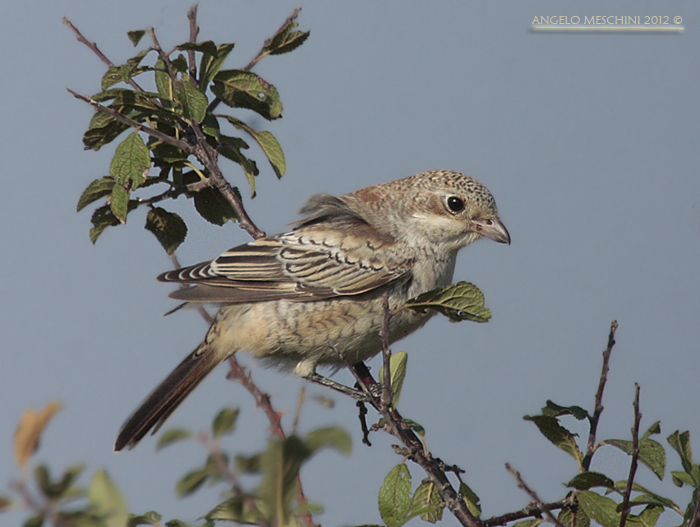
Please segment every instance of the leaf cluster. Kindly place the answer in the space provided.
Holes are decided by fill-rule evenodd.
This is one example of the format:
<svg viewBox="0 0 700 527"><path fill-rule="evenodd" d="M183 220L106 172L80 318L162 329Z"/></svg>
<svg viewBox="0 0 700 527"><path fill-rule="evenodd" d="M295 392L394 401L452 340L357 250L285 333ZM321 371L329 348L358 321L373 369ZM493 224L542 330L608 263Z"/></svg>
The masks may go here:
<svg viewBox="0 0 700 527"><path fill-rule="evenodd" d="M102 79L100 92L89 97L74 94L97 109L82 139L86 149L97 150L119 138L126 130L133 130L117 146L108 174L91 182L78 200L78 211L99 200L106 202L93 211L90 237L94 244L106 228L125 223L130 212L142 206L149 208L145 225L170 255L183 242L187 234L187 227L182 217L154 204L184 195L193 201L196 211L206 220L218 226L230 221L241 221L240 193L223 179L218 164L219 155L230 160L241 169L250 187L251 195L255 196L255 179L260 170L248 153L251 139L257 144L279 179L286 171L285 155L273 134L245 123L243 111L252 112L270 122L282 117L282 102L275 86L250 70L262 57L287 53L299 47L310 33L295 30L297 10L271 38L267 40L255 59L247 66L239 69L222 69L225 61L234 48L232 43L217 44L211 41L182 43L166 53L160 46L153 30L130 31L128 35L135 47L148 32L154 43L119 65L110 64ZM214 113L220 102L238 112L240 116ZM141 88L146 83L154 87L154 92Z"/></svg>

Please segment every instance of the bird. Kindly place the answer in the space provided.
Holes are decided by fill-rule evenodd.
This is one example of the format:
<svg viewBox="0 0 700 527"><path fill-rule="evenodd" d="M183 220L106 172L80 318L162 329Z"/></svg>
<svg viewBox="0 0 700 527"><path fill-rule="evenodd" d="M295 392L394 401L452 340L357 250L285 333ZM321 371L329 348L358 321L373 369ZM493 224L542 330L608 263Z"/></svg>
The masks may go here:
<svg viewBox="0 0 700 527"><path fill-rule="evenodd" d="M151 429L154 434L178 406L215 367L238 351L245 351L268 365L290 370L307 379L314 374L317 366L341 367L370 359L381 351L380 332L383 326L386 302L393 314L388 325L388 343L393 343L423 326L435 311L398 310L411 298L451 283L458 250L483 237L510 245L510 234L499 217L495 199L485 186L465 174L449 170L434 170L386 183L370 186L339 197L323 194L311 197L300 211L304 216L289 232L263 237L228 250L215 259L164 273L157 280L191 286L171 293L170 297L190 303L216 303L221 305L202 343L150 394L121 427L114 449L133 448Z"/></svg>

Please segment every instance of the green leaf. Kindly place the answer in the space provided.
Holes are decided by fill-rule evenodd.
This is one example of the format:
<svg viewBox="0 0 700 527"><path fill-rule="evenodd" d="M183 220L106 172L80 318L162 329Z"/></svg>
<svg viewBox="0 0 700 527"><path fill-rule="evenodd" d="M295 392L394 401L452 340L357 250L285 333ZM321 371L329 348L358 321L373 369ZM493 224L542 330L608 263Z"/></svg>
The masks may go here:
<svg viewBox="0 0 700 527"><path fill-rule="evenodd" d="M579 504L587 516L604 527L617 527L620 519L620 515L617 511L617 503L611 499L600 495L591 491L582 491L577 495Z"/></svg>
<svg viewBox="0 0 700 527"><path fill-rule="evenodd" d="M122 223L113 213L109 205L105 205L96 209L92 215L91 220L93 227L90 231L89 235L92 242L94 244L103 231L110 226L120 225ZM138 206L138 202L134 200L130 200L128 204L128 211L132 210Z"/></svg>
<svg viewBox="0 0 700 527"><path fill-rule="evenodd" d="M425 437L425 430L423 426L416 422L410 419L406 419L404 418L397 421L400 422L407 424L412 430L423 438Z"/></svg>
<svg viewBox="0 0 700 527"><path fill-rule="evenodd" d="M189 439L193 435L189 430L177 428L166 430L160 437L156 445L156 451L159 451L164 448L177 442Z"/></svg>
<svg viewBox="0 0 700 527"><path fill-rule="evenodd" d="M187 234L187 226L180 216L174 213L169 212L159 207L156 207L148 212L145 228L154 234L168 254L172 254L185 239Z"/></svg>
<svg viewBox="0 0 700 527"><path fill-rule="evenodd" d="M255 178L259 173L256 163L243 155L240 150L250 148L242 139L235 137L231 137L220 135L220 141L221 141L219 150L221 154L240 165L243 169L247 179L251 187L251 197L255 196Z"/></svg>
<svg viewBox="0 0 700 527"><path fill-rule="evenodd" d="M568 430L559 424L556 418L550 416L538 415L536 416L525 416L524 419L534 422L542 434L556 446L568 453L577 460L580 466L583 459L583 455L576 444L575 438L578 434L573 434Z"/></svg>
<svg viewBox="0 0 700 527"><path fill-rule="evenodd" d="M303 44L311 33L308 31L304 32L300 31L293 31L286 34L284 40L280 40L277 42L272 42L266 46L266 51L271 55L277 55L290 52Z"/></svg>
<svg viewBox="0 0 700 527"><path fill-rule="evenodd" d="M567 483L566 486L579 490L587 490L594 487L614 488L614 481L601 473L593 472L585 472L578 474Z"/></svg>
<svg viewBox="0 0 700 527"><path fill-rule="evenodd" d="M130 190L120 183L116 182L113 187L111 195L110 206L112 212L117 219L122 223L126 223L126 217L129 210L128 208L129 204Z"/></svg>
<svg viewBox="0 0 700 527"><path fill-rule="evenodd" d="M570 527L590 527L590 519L584 512L582 508L577 508L575 516L570 507L563 507L560 511L557 517L560 522L565 526ZM540 521L544 521L544 519L540 519Z"/></svg>
<svg viewBox="0 0 700 527"><path fill-rule="evenodd" d="M642 440L646 439L650 436L654 434L661 434L660 421L656 421L656 422L652 424L642 437Z"/></svg>
<svg viewBox="0 0 700 527"><path fill-rule="evenodd" d="M177 482L175 490L178 497L181 498L189 495L193 493L202 486L211 475L211 471L208 466L204 468L192 471L186 474Z"/></svg>
<svg viewBox="0 0 700 527"><path fill-rule="evenodd" d="M238 129L246 131L259 145L265 154L273 169L278 178L282 177L286 171L286 161L281 147L272 133L266 131L260 132L253 129L245 123L228 115L216 115L219 117L225 118Z"/></svg>
<svg viewBox="0 0 700 527"><path fill-rule="evenodd" d="M186 73L189 67L187 60L184 55L180 54L175 59L171 60L171 67L175 73ZM189 75L184 75L184 81L189 83Z"/></svg>
<svg viewBox="0 0 700 527"><path fill-rule="evenodd" d="M212 423L212 434L215 439L219 439L223 435L232 433L235 429L236 421L240 411L238 408L224 408L217 414Z"/></svg>
<svg viewBox="0 0 700 527"><path fill-rule="evenodd" d="M405 378L408 356L406 352L396 352L390 358L390 374L392 394L392 399L391 403L393 408L397 408L398 402L400 398L403 383ZM380 369L378 379L379 377L380 382L384 380L383 365Z"/></svg>
<svg viewBox="0 0 700 527"><path fill-rule="evenodd" d="M393 468L385 478L384 483L379 492L379 511L382 518L388 527L399 527L408 521L407 516L411 508L412 502L410 494L411 490L411 478L409 470L405 463L401 463Z"/></svg>
<svg viewBox="0 0 700 527"><path fill-rule="evenodd" d="M573 406L565 407L555 404L551 400L547 400L546 407L542 408L542 415L554 417L557 417L565 415L570 415L578 420L582 420L590 417L585 409L578 406Z"/></svg>
<svg viewBox="0 0 700 527"><path fill-rule="evenodd" d="M175 49L182 51L193 51L215 56L217 55L217 47L213 41L209 40L208 41L198 42L187 42L177 46Z"/></svg>
<svg viewBox="0 0 700 527"><path fill-rule="evenodd" d="M260 454L255 454L257 455L249 456L238 455L235 457L235 461L236 471L247 474L256 474L260 473L261 469L260 464Z"/></svg>
<svg viewBox="0 0 700 527"><path fill-rule="evenodd" d="M178 80L175 83L175 90L177 99L181 104L183 108L183 114L185 118L193 120L200 123L204 120L208 103L207 97L197 88L188 81Z"/></svg>
<svg viewBox="0 0 700 527"><path fill-rule="evenodd" d="M74 465L68 468L59 480L54 482L51 479L48 467L45 465L40 465L35 468L34 473L37 484L43 495L50 499L54 499L65 498L65 495L70 489L84 469L83 465Z"/></svg>
<svg viewBox="0 0 700 527"><path fill-rule="evenodd" d="M423 481L416 490L412 498L412 509L419 514L422 520L434 524L442 519L443 511L445 505L440 496L436 486L432 481Z"/></svg>
<svg viewBox="0 0 700 527"><path fill-rule="evenodd" d="M291 51L302 45L309 36L309 32L293 31L299 25L295 21L297 15L296 13L288 19L286 24L278 30L278 32L270 39L266 41L262 51L266 54L275 55L286 53Z"/></svg>
<svg viewBox="0 0 700 527"><path fill-rule="evenodd" d="M118 489L112 482L104 470L98 470L95 474L89 488L88 497L92 510L99 516L103 518L103 525L106 527L124 527L127 523L130 516L127 509L125 500Z"/></svg>
<svg viewBox="0 0 700 527"><path fill-rule="evenodd" d="M513 527L536 527L545 520L542 518L534 519L524 520L516 523L511 526ZM562 524L566 526L568 524L562 520ZM561 521L561 513L559 518ZM561 510L566 510L565 508Z"/></svg>
<svg viewBox="0 0 700 527"><path fill-rule="evenodd" d="M43 514L39 514L34 516L33 516L26 520L22 525L24 527L43 527L44 523L44 516Z"/></svg>
<svg viewBox="0 0 700 527"><path fill-rule="evenodd" d="M471 320L478 322L487 322L491 317L490 311L484 306L484 295L475 285L462 281L453 285L432 290L406 302L406 306L423 313L426 309L433 309L449 317L451 321Z"/></svg>
<svg viewBox="0 0 700 527"><path fill-rule="evenodd" d="M638 524L644 527L653 527L656 525L659 518L662 512L664 512L664 508L660 506L656 505L649 505L638 515L634 516L633 514L627 517L631 518L633 522Z"/></svg>
<svg viewBox="0 0 700 527"><path fill-rule="evenodd" d="M673 509L680 512L680 508L671 500L658 495L641 486L636 483L633 483L632 488L633 491L640 493L638 496L634 497L631 501L635 503L642 503L659 505ZM621 494L626 488L627 480L623 480L615 482L615 487Z"/></svg>
<svg viewBox="0 0 700 527"><path fill-rule="evenodd" d="M134 47L136 47L140 41L140 39L144 36L145 32L144 30L133 30L127 32L127 35L129 39L132 43Z"/></svg>
<svg viewBox="0 0 700 527"><path fill-rule="evenodd" d="M665 451L661 444L654 440L648 438L648 433L643 438L639 440L639 460L650 469L662 481L665 472L666 458ZM612 439L603 441L602 444L607 444L615 447L631 455L633 450L633 441Z"/></svg>
<svg viewBox="0 0 700 527"><path fill-rule="evenodd" d="M273 511L278 524L285 525L291 514L291 506L298 493L297 476L302 463L308 459L311 453L306 445L297 436L290 436L283 441L272 439L268 441L268 449L260 454L260 463L263 475L259 488L258 493L266 507Z"/></svg>
<svg viewBox="0 0 700 527"><path fill-rule="evenodd" d="M83 143L86 149L91 149L97 151L102 146L111 142L123 132L129 128L127 125L122 123L112 116L104 112L96 111L92 118L88 129L83 136Z"/></svg>
<svg viewBox="0 0 700 527"><path fill-rule="evenodd" d="M691 475L685 472L681 471L671 471L672 477L674 484L678 486L678 487L682 487L683 484L687 484L691 486L695 486L695 481Z"/></svg>
<svg viewBox="0 0 700 527"><path fill-rule="evenodd" d="M253 495L239 495L223 502L213 509L205 516L207 520L217 520L234 522L240 524L251 524L255 525L263 523L260 520L264 518L259 507L262 501Z"/></svg>
<svg viewBox="0 0 700 527"><path fill-rule="evenodd" d="M216 54L203 54L200 61L199 74L200 78L199 83L200 89L205 93L209 84L219 71L225 60L234 47L234 43L227 43L217 46Z"/></svg>
<svg viewBox="0 0 700 527"><path fill-rule="evenodd" d="M101 198L110 195L114 186L115 180L113 176L106 176L102 178L92 181L84 191L79 199L77 206L77 210L78 212L88 205Z"/></svg>
<svg viewBox="0 0 700 527"><path fill-rule="evenodd" d="M679 454L683 468L688 474L692 474L692 452L690 444L689 430L681 433L677 430L668 436L667 440L671 447Z"/></svg>
<svg viewBox="0 0 700 527"><path fill-rule="evenodd" d="M155 78L157 90L162 104L164 108L169 109L172 107L172 102L174 98L173 93L173 84L162 59L158 59L155 64Z"/></svg>
<svg viewBox="0 0 700 527"><path fill-rule="evenodd" d="M145 181L151 161L148 149L146 145L138 132L132 132L124 141L118 145L110 166L110 174L114 177L116 182L122 185L130 185L130 189L134 190Z"/></svg>
<svg viewBox="0 0 700 527"><path fill-rule="evenodd" d="M141 515L133 515L129 518L128 527L136 527L140 525L159 525L162 518L162 516L154 511L149 511Z"/></svg>
<svg viewBox="0 0 700 527"><path fill-rule="evenodd" d="M349 455L352 447L352 441L350 435L343 429L339 427L326 427L315 429L308 433L304 439L304 442L313 455L321 449L330 447L343 454Z"/></svg>
<svg viewBox="0 0 700 527"><path fill-rule="evenodd" d="M480 499L472 489L467 485L463 482L460 482L459 493L462 498L465 502L470 512L476 517L480 517L481 514Z"/></svg>
<svg viewBox="0 0 700 527"><path fill-rule="evenodd" d="M240 70L225 70L218 73L213 80L212 92L227 105L236 108L246 108L254 111L269 120L277 119L282 115L282 105L279 99L279 95L275 87L265 81L260 77L252 72Z"/></svg>

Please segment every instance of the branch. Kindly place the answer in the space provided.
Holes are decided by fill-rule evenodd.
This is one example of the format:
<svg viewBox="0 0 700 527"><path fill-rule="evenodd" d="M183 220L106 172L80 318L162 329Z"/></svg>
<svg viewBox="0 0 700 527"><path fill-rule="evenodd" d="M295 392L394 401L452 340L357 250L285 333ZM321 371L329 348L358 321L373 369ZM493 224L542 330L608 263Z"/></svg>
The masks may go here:
<svg viewBox="0 0 700 527"><path fill-rule="evenodd" d="M405 452L402 448L402 454L408 457L423 468L431 481L436 487L445 505L462 525L468 527L483 527L482 521L473 515L469 510L465 501L453 487L443 469L445 465L441 460L435 459L411 428L410 424L394 409L390 407L391 399L389 395L389 404L382 404L385 397L384 391L371 376L363 362L350 367L359 384L371 399L370 403L381 413L385 423L384 428L391 434L398 438L406 447ZM382 341L382 349L388 349L387 330L390 313L387 302L384 302L385 323L380 334ZM388 370L388 366L385 361L385 377Z"/></svg>
<svg viewBox="0 0 700 527"><path fill-rule="evenodd" d="M586 453L582 462L583 471L588 471L591 463L593 454L596 449L596 433L599 420L603 410L602 399L609 369L609 362L611 353L615 343L614 337L618 326L617 321L612 321L610 328L607 347L603 354L603 364L597 392L595 398L595 406L593 416L589 418L590 424L590 430L587 445Z"/></svg>
<svg viewBox="0 0 700 527"><path fill-rule="evenodd" d="M506 463L506 468L516 479L519 488L523 489L532 499L536 505L538 509L542 511L549 520L558 527L565 527L558 519L554 517L547 505L542 502L537 495L534 490L530 489L524 482L519 473L512 468L510 464Z"/></svg>
<svg viewBox="0 0 700 527"><path fill-rule="evenodd" d="M114 67L114 64L102 53L94 42L89 42L75 26L65 17L63 17L63 23L67 25L72 30L76 36L78 41L84 44L91 50L110 68ZM128 83L137 91L143 92L145 90L137 83L133 79L129 79Z"/></svg>
<svg viewBox="0 0 700 527"><path fill-rule="evenodd" d="M194 4L188 12L187 16L190 24L190 35L189 42L195 43L199 32L199 28L196 21L198 5ZM194 50L191 49L187 51L188 57L190 79L192 83L196 83L197 69Z"/></svg>
<svg viewBox="0 0 700 527"><path fill-rule="evenodd" d="M488 519L483 521L484 527L495 527L505 525L511 522L525 518L541 516L547 510L552 511L562 509L570 503L570 500L566 499L552 503L542 504L542 509L536 504L531 503L519 511L517 511Z"/></svg>
<svg viewBox="0 0 700 527"><path fill-rule="evenodd" d="M381 398L380 400L382 407L389 408L392 403L392 392L391 379L390 362L392 353L388 345L388 340L389 326L392 315L389 305L389 292L388 289L384 296L383 303L384 315L383 324L380 333L380 338L382 346L383 368L383 378L379 381L382 383Z"/></svg>
<svg viewBox="0 0 700 527"><path fill-rule="evenodd" d="M248 215L241 201L223 175L218 165L218 152L209 145L199 124L193 121L191 125L197 140L197 144L194 148L196 157L209 171L209 175L213 182L213 185L230 204L237 216L240 227L247 231L254 239L265 237L265 233L256 226Z"/></svg>
<svg viewBox="0 0 700 527"><path fill-rule="evenodd" d="M182 150L189 155L196 155L195 148L188 143L182 140L173 137L147 125L133 120L125 116L115 109L103 105L90 98L77 93L72 90L67 88L68 92L78 99L83 101L94 107L96 111L108 114L123 123L137 130L157 138L162 141L172 145Z"/></svg>
<svg viewBox="0 0 700 527"><path fill-rule="evenodd" d="M630 502L633 483L637 467L640 450L639 445L639 431L641 418L642 416L639 410L639 401L640 389L639 385L635 382L635 397L633 405L635 418L632 433L633 440L631 465L621 507L621 514L619 527L624 527L630 511Z"/></svg>

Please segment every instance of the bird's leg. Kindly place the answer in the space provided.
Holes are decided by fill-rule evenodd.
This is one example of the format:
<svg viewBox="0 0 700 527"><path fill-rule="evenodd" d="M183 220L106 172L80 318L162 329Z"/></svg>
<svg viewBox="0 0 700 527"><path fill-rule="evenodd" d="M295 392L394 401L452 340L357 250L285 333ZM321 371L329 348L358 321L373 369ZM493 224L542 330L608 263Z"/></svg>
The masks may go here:
<svg viewBox="0 0 700 527"><path fill-rule="evenodd" d="M349 396L359 401L372 404L372 397L364 392L344 385L314 372L310 375L305 377L306 380L332 389Z"/></svg>

